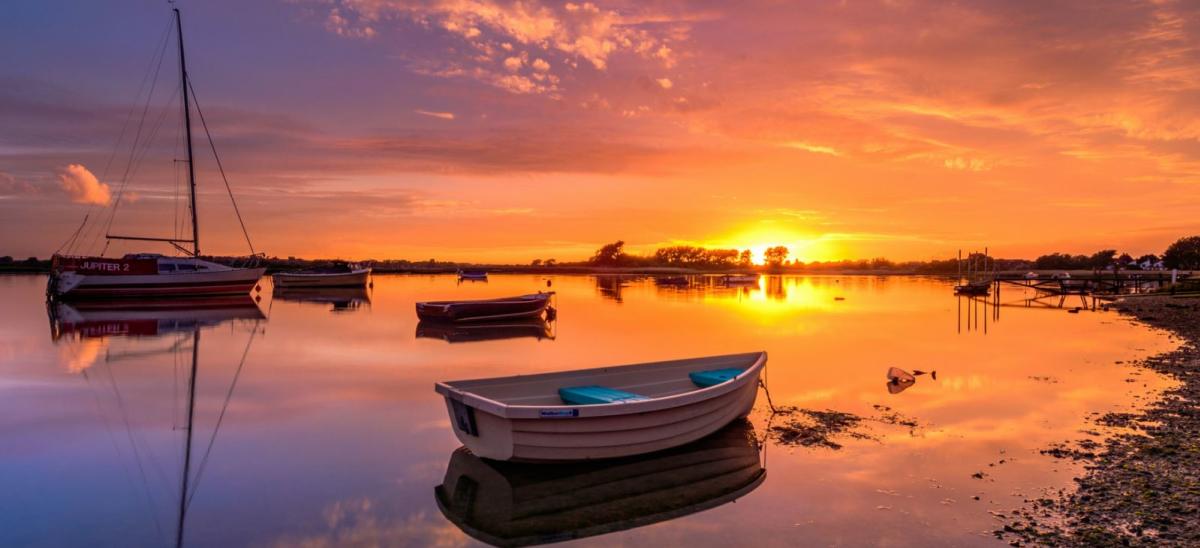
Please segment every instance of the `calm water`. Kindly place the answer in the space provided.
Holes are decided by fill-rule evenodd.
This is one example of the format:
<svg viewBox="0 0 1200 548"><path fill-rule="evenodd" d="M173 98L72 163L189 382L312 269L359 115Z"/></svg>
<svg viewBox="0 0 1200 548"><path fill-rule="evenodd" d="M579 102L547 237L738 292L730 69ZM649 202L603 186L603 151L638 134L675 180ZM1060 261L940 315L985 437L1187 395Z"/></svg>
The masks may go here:
<svg viewBox="0 0 1200 548"><path fill-rule="evenodd" d="M512 275L460 286L451 276L378 276L370 293L276 295L264 280L261 301L212 309L129 312L66 309L53 324L43 301L44 277L0 277L0 545L174 545L179 521L188 409L187 379L195 349L198 373L185 530L185 545L471 545L477 543L440 511L434 493L448 475L473 477L450 491L474 501L475 512L464 521L481 529L509 526L559 540L586 528L627 529L574 541L581 544L732 545L995 544L996 512L1070 484L1075 466L1038 453L1055 441L1088 437L1088 413L1130 408L1168 384L1120 363L1170 348L1169 338L1102 310L1070 314L1055 301L1027 303L1020 291L1005 289L998 309L955 299L947 282L920 278L770 277L754 288L661 289L649 281L553 276L560 312L557 322L483 331L417 329L414 300L502 296L546 289L545 276ZM774 403L879 417L878 404L917 421L917 428L869 420L861 430L872 439L836 438L842 449L790 447L767 441L762 451L717 441L673 455L607 468L546 470L495 467L461 456L433 382L755 350L769 351L767 375ZM694 462L718 453L738 462L766 462L766 481L736 494ZM887 367L938 371L898 394L888 393ZM645 478L681 478L667 495L648 495L626 482L634 469ZM767 425L767 400L761 394L749 428L761 439ZM598 505L569 520L554 518L582 497Z"/></svg>

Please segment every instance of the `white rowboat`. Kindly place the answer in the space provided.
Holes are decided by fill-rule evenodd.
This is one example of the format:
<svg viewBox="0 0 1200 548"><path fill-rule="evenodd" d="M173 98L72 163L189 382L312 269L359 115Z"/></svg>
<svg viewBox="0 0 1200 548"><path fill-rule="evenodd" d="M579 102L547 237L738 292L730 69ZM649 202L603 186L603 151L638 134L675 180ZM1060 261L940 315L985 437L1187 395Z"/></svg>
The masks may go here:
<svg viewBox="0 0 1200 548"><path fill-rule="evenodd" d="M643 454L679 446L705 437L750 412L757 396L759 375L767 360L766 352L747 353L550 373L436 383L435 390L445 397L455 436L477 456L497 460L540 461L566 461L622 457Z"/></svg>
<svg viewBox="0 0 1200 548"><path fill-rule="evenodd" d="M308 272L301 271L293 272L281 272L273 274L273 280L276 287L365 287L368 283L372 268L361 268L340 272L322 272L318 271Z"/></svg>

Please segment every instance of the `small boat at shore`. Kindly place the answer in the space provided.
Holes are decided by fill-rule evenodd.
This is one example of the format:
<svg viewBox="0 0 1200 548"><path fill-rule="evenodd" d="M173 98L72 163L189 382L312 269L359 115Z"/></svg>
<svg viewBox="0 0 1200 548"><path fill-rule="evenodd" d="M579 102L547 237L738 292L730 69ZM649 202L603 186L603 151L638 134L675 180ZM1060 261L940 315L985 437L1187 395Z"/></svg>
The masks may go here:
<svg viewBox="0 0 1200 548"><path fill-rule="evenodd" d="M460 269L457 274L460 281L488 281L488 274L486 270L472 269Z"/></svg>
<svg viewBox="0 0 1200 548"><path fill-rule="evenodd" d="M483 321L540 317L547 309L554 292L540 292L535 294L483 300L437 301L416 303L416 311L420 320L430 322L460 322Z"/></svg>
<svg viewBox="0 0 1200 548"><path fill-rule="evenodd" d="M364 287L368 285L372 269L370 268L339 261L328 267L307 269L276 273L271 276L276 287L292 288L307 287Z"/></svg>
<svg viewBox="0 0 1200 548"><path fill-rule="evenodd" d="M989 280L985 281L975 281L962 284L956 285L954 289L955 294L961 295L978 296L985 296L990 294L993 283Z"/></svg>
<svg viewBox="0 0 1200 548"><path fill-rule="evenodd" d="M728 286L733 285L758 285L759 276L752 274L729 274L722 277L721 279L724 284Z"/></svg>
<svg viewBox="0 0 1200 548"><path fill-rule="evenodd" d="M481 541L496 546L526 546L558 542L628 530L689 515L730 503L755 490L765 481L766 473L752 425L745 421L735 421L723 429L694 443L638 457L558 464L535 464L491 461L477 457L464 447L452 452L442 484L434 488L437 505L444 515L465 533Z"/></svg>
<svg viewBox="0 0 1200 548"><path fill-rule="evenodd" d="M455 436L474 454L483 458L506 461L565 461L625 457L669 449L698 440L749 414L757 397L759 375L767 360L766 352L747 353L548 373L470 380L438 382L434 389L444 396Z"/></svg>

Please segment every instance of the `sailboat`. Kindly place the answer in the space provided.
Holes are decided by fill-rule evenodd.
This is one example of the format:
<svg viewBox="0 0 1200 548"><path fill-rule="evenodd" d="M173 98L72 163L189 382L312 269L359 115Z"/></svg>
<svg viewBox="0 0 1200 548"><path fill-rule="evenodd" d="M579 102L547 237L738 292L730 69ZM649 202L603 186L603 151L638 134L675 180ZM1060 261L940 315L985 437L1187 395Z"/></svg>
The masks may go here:
<svg viewBox="0 0 1200 548"><path fill-rule="evenodd" d="M132 253L119 258L99 256L78 256L54 254L47 289L48 296L54 299L99 298L157 298L168 297L246 294L255 287L266 268L239 268L201 259L199 222L197 212L196 183L192 141L190 82L187 74L180 11L175 7L174 16L178 45L182 100L183 132L186 136L188 195L192 231L190 238L176 237L172 238L115 235L105 232L106 241L119 240L166 243L187 256L166 256L155 253ZM197 107L203 123L203 114Z"/></svg>

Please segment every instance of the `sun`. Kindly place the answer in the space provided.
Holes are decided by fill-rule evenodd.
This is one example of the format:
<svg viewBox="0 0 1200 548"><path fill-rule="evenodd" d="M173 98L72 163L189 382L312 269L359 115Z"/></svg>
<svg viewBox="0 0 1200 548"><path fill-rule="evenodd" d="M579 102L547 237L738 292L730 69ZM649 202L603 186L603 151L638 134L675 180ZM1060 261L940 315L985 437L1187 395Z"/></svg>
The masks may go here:
<svg viewBox="0 0 1200 548"><path fill-rule="evenodd" d="M822 238L784 227L764 223L764 224L740 231L729 237L717 239L710 243L708 247L735 248L740 250L751 249L753 263L757 265L765 264L764 252L769 248L777 246L786 246L789 251L787 261L797 260L806 262L834 260L836 252L831 242Z"/></svg>

